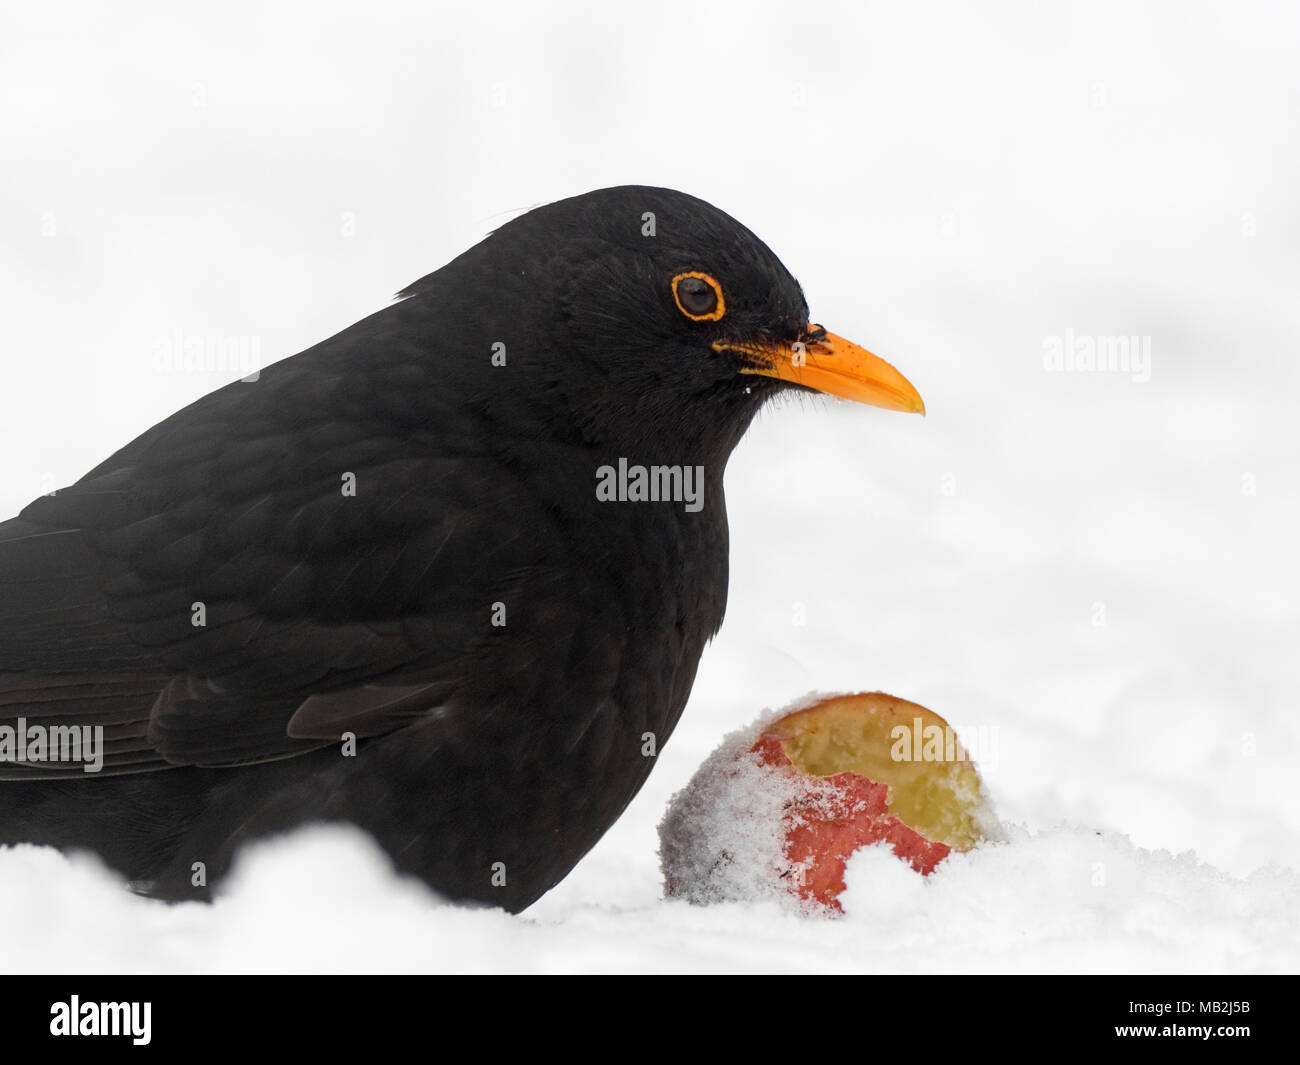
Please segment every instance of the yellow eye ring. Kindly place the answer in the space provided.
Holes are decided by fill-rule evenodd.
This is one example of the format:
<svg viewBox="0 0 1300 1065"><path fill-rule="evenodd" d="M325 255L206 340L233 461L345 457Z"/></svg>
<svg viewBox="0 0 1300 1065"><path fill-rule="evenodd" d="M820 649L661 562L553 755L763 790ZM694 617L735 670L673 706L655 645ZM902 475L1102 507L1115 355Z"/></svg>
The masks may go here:
<svg viewBox="0 0 1300 1065"><path fill-rule="evenodd" d="M721 286L712 276L699 272L687 272L676 275L672 280L672 289L675 303L680 311L687 317L694 321L716 321L722 318L725 313L725 302ZM696 284L682 284L690 279L705 283L706 288Z"/></svg>

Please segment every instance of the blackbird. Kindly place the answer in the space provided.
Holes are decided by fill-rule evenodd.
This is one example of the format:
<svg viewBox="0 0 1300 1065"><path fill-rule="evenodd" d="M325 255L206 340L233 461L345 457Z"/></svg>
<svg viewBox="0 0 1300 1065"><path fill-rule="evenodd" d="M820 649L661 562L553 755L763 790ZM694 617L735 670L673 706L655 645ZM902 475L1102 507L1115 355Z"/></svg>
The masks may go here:
<svg viewBox="0 0 1300 1065"><path fill-rule="evenodd" d="M450 898L522 910L562 879L620 815L646 779L689 697L701 651L723 622L729 557L723 479L727 459L760 407L783 390L811 389L890 409L923 413L918 393L889 363L811 323L800 286L762 241L711 204L670 189L630 186L592 192L530 210L400 293L396 302L315 346L205 396L144 433L72 485L37 499L0 527L0 841L92 850L142 893L168 899L208 898L243 843L308 822L351 822L374 836L396 865Z"/></svg>

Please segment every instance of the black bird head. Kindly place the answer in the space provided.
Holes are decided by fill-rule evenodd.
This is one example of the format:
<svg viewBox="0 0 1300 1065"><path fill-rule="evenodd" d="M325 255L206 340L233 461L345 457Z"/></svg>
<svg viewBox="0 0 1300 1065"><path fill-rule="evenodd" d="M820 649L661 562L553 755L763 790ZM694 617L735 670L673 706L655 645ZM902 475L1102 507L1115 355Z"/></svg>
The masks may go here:
<svg viewBox="0 0 1300 1065"><path fill-rule="evenodd" d="M747 228L705 201L670 189L622 185L544 205L513 220L443 270L409 287L402 296L416 296L451 271L469 271L476 293L494 292L503 341L539 395L564 394L560 403L549 401L538 409L564 411L590 440L662 447L676 440L687 450L730 451L763 401L784 390L813 390L893 410L924 413L923 401L908 381L886 361L812 323L800 285L768 247ZM559 310L540 322L535 311L541 305Z"/></svg>

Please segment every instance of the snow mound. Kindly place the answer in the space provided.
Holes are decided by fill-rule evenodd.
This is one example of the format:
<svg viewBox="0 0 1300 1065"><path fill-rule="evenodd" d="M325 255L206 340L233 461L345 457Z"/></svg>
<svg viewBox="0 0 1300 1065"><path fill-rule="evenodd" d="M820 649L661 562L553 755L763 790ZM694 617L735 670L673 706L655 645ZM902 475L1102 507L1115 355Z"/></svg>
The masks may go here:
<svg viewBox="0 0 1300 1065"><path fill-rule="evenodd" d="M342 826L308 828L249 848L217 902L168 904L134 896L96 861L33 846L0 847L0 906L26 918L11 923L0 961L2 971L35 973L584 972L726 973L737 972L991 973L1004 972L1294 972L1300 960L1300 875L1273 867L1238 879L1185 854L1137 849L1124 836L1078 827L1009 831L1009 841L949 856L930 877L920 877L882 848L865 848L850 860L840 920L806 920L784 901L730 902L707 907L641 893L610 891L603 901L553 895L521 916L449 904L410 879L395 875L386 857L364 833ZM624 861L608 877L627 874Z"/></svg>
<svg viewBox="0 0 1300 1065"><path fill-rule="evenodd" d="M1290 870L1270 866L1240 879L1199 860L1194 853L1136 848L1126 836L1068 825L1036 833L1011 825L1006 843L987 843L967 852L950 854L929 877L918 876L881 846L863 848L849 860L842 902L853 940L870 942L874 953L896 953L902 969L970 971L1207 971L1240 972L1293 970L1300 948L1300 929L1292 917L1300 906L1300 877ZM905 960L910 948L924 964Z"/></svg>

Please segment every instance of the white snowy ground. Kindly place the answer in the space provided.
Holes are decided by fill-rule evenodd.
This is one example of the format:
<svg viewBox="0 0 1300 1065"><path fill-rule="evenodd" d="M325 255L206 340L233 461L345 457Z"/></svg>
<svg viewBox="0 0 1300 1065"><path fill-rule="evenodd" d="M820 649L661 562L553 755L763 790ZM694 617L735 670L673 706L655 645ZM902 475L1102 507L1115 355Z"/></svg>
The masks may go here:
<svg viewBox="0 0 1300 1065"><path fill-rule="evenodd" d="M805 285L816 319L893 360L927 399L926 420L811 398L767 411L735 454L728 476L733 579L727 624L706 654L684 719L634 806L568 879L522 917L450 907L391 874L370 843L344 830L307 832L251 853L229 895L214 906L168 907L132 897L93 864L34 847L0 851L0 909L9 915L0 968L9 971L455 970L596 971L1294 971L1300 967L1300 719L1297 715L1300 319L1297 12L1280 4L862 5L490 7L367 4L364 12L222 3L195 17L161 4L7 5L0 33L0 285L5 377L0 399L0 501L7 516L47 488L70 481L150 424L238 373L155 370L159 337L251 337L269 362L351 323L523 207L606 184L675 185L714 201L763 235ZM981 768L1011 839L947 862L926 881L877 851L853 860L843 920L803 920L768 904L698 907L661 899L655 829L667 802L728 730L812 690L889 690L994 739ZM1127 373L1048 372L1043 353L1066 334L1150 338L1149 381Z"/></svg>

